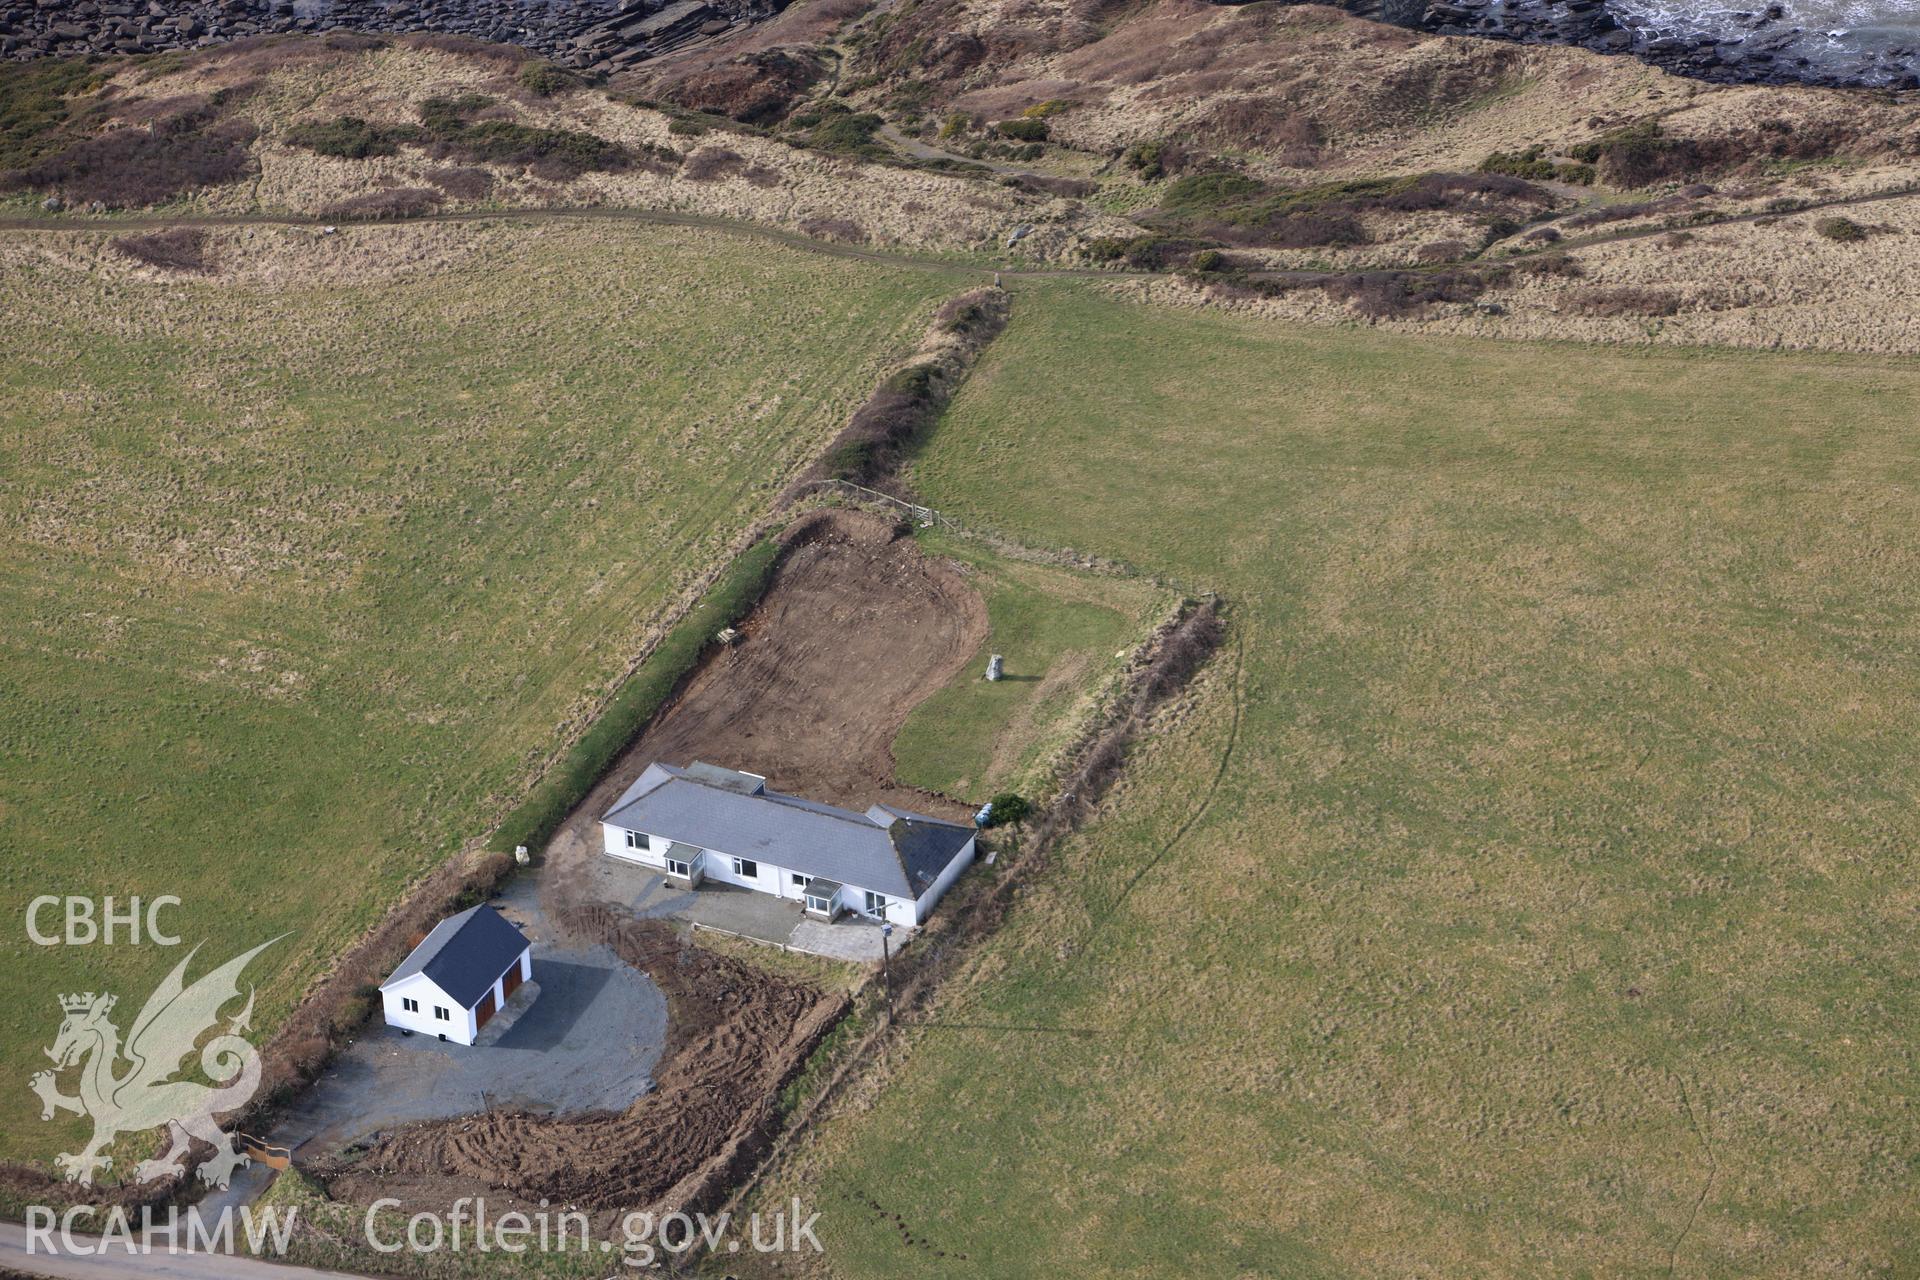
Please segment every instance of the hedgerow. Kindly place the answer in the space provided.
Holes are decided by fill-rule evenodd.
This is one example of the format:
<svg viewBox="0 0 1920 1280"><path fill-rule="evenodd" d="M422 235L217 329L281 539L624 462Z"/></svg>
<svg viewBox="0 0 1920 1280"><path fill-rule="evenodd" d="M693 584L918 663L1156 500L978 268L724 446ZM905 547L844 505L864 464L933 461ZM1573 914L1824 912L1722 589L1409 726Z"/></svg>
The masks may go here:
<svg viewBox="0 0 1920 1280"><path fill-rule="evenodd" d="M765 539L734 560L696 606L670 630L639 668L618 688L598 718L494 832L488 847L505 853L520 844L535 848L545 843L688 674L717 632L741 619L763 595L780 552L776 542Z"/></svg>

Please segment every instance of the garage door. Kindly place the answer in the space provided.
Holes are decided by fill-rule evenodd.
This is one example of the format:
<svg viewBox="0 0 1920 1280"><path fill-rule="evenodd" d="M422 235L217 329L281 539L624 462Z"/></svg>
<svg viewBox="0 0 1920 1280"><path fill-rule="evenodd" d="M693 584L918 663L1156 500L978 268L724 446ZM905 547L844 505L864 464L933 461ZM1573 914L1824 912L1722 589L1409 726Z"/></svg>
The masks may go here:
<svg viewBox="0 0 1920 1280"><path fill-rule="evenodd" d="M501 985L503 990L508 997L521 985L521 969L517 962L504 976Z"/></svg>
<svg viewBox="0 0 1920 1280"><path fill-rule="evenodd" d="M489 991L482 1000L476 1011L476 1029L483 1027L496 1011L496 1006L493 992Z"/></svg>

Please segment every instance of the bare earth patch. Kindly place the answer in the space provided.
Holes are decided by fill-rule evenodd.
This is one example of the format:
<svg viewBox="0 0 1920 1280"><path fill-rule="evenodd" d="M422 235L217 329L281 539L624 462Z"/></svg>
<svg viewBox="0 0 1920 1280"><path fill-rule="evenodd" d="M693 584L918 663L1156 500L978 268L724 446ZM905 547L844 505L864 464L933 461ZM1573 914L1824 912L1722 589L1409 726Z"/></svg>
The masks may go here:
<svg viewBox="0 0 1920 1280"><path fill-rule="evenodd" d="M767 775L775 788L858 809L883 800L945 817L965 817L966 807L895 783L891 745L912 708L952 679L987 637L988 619L981 597L951 565L927 557L887 519L860 512L830 511L810 517L789 535L793 542L762 601L741 625L738 645L711 653L670 707L648 727L556 835L546 851L549 910L592 897L582 886L583 872L600 853L599 817L625 787L655 760L681 765L700 759Z"/></svg>

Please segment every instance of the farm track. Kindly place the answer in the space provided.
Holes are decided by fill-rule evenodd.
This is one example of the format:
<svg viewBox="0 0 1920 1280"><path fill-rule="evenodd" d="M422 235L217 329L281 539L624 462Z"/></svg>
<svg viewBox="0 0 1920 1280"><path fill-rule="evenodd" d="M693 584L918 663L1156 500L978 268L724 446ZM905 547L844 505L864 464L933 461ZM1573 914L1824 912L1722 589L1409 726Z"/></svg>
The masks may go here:
<svg viewBox="0 0 1920 1280"><path fill-rule="evenodd" d="M1164 279L1178 272L1059 266L998 266L988 262L972 263L926 254L863 247L825 241L765 224L723 217L626 207L578 206L464 211L404 217L343 220L303 214L136 215L122 218L0 217L0 232L106 232L147 231L178 227L284 226L289 227L360 227L507 222L602 221L710 230L767 241L825 256L961 277L991 272L1007 278ZM1791 210L1742 213L1689 224L1683 229L1698 230L1881 203L1920 195L1920 185L1806 203ZM1680 228L1656 225L1595 234L1514 252L1497 260L1504 265L1542 256L1663 235ZM1454 260L1381 269L1424 275L1489 261L1476 253ZM1275 270L1255 273L1264 279L1308 282L1326 277L1327 271Z"/></svg>
<svg viewBox="0 0 1920 1280"><path fill-rule="evenodd" d="M286 226L291 227L362 227L531 221L607 221L710 230L770 241L821 255L959 276L994 272L1013 277L1154 278L1168 273L1107 270L1083 267L1036 267L1004 268L913 253L865 248L820 240L764 224L720 217L634 208L584 207L486 210L421 215L412 217L346 220L299 214L143 215L118 218L0 217L0 232L100 232L147 231L178 227Z"/></svg>
<svg viewBox="0 0 1920 1280"><path fill-rule="evenodd" d="M1683 226L1659 226L1632 228L1578 238L1568 238L1557 243L1515 253L1499 260L1503 262L1519 261L1547 254L1653 237L1677 230L1694 230L1756 222L1761 219L1788 217L1831 209L1850 208L1920 195L1920 184L1895 189L1808 203L1786 210L1769 211L1765 210L1719 217ZM1469 257L1458 262L1438 264L1425 270L1440 269L1480 259Z"/></svg>

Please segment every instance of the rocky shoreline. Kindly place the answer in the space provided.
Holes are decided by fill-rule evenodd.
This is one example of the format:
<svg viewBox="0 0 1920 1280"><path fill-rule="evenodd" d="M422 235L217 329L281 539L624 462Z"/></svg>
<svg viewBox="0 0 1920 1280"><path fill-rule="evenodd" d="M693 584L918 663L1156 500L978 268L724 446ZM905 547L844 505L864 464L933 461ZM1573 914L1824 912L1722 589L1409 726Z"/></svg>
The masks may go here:
<svg viewBox="0 0 1920 1280"><path fill-rule="evenodd" d="M383 33L441 33L522 46L576 70L614 71L700 39L711 38L778 12L785 0L423 0L188 0L0 0L0 60L97 54L141 54L202 47L263 35L320 33L337 30Z"/></svg>
<svg viewBox="0 0 1920 1280"><path fill-rule="evenodd" d="M261 35L352 30L377 33L436 32L522 46L575 69L608 73L770 16L785 6L781 0L330 0L0 0L0 59L143 53L199 47ZM1729 16L1727 29L1710 32L1671 31L1634 12L1617 15L1604 0L1332 0L1355 15L1439 34L1580 46L1598 53L1631 55L1679 75L1729 83L1801 83L1843 87L1920 88L1920 41L1842 39L1795 24L1778 3Z"/></svg>
<svg viewBox="0 0 1920 1280"><path fill-rule="evenodd" d="M1647 18L1633 13L1618 16L1601 0L1414 0L1362 0L1346 8L1391 22L1441 34L1580 46L1599 53L1630 55L1674 73L1720 83L1798 83L1839 87L1920 88L1920 37L1912 44L1894 41L1878 45L1862 40L1853 45L1794 23L1779 3L1731 15L1728 28L1711 33L1664 30Z"/></svg>

